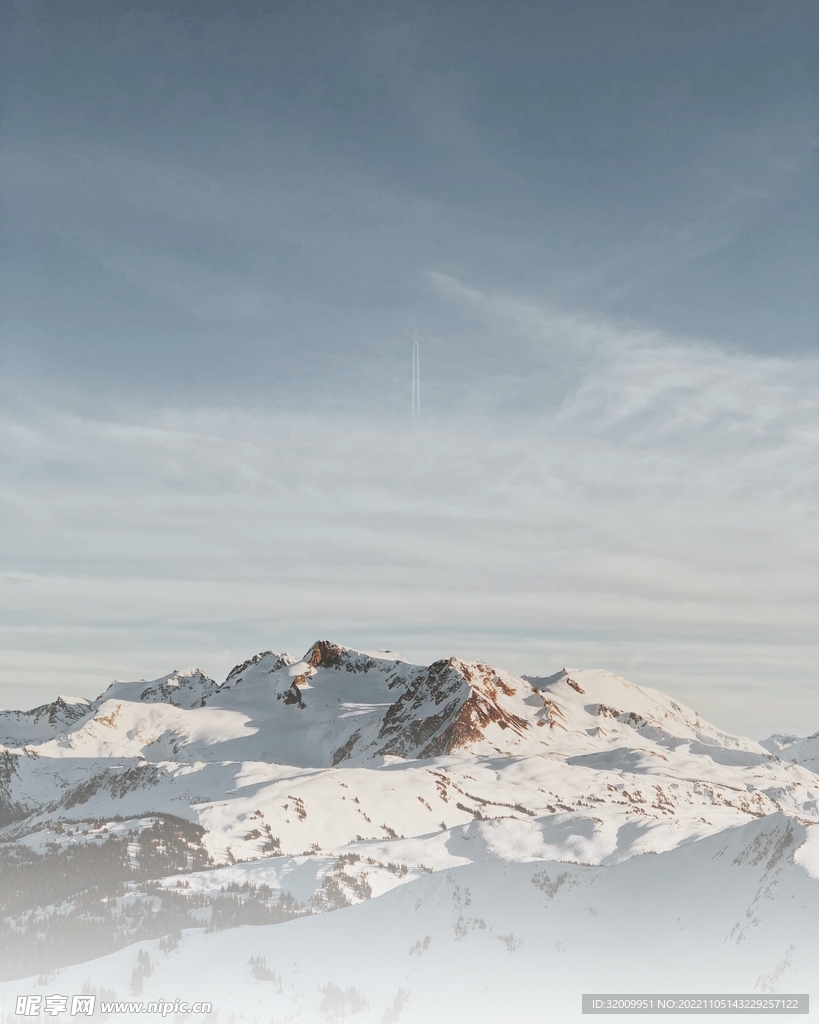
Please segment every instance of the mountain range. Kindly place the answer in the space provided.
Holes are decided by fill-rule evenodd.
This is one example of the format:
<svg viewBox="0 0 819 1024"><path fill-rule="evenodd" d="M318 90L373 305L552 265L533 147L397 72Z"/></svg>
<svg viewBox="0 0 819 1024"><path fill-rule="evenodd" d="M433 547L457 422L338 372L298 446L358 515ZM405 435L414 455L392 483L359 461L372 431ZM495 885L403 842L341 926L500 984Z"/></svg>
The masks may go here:
<svg viewBox="0 0 819 1024"><path fill-rule="evenodd" d="M496 998L479 998L488 965L502 947L498 980L523 1021L536 994L527 974L537 954L557 959L554 998L569 1016L579 1011L579 984L614 985L615 966L627 988L662 977L679 992L685 962L703 983L720 963L736 991L776 991L786 984L814 985L819 941L807 922L819 907L819 737L773 736L761 743L726 733L677 700L606 671L565 669L545 677L517 676L483 663L450 658L420 667L389 651L361 652L319 640L300 658L267 650L236 666L220 685L195 668L150 681L116 682L94 700L60 699L29 711L0 711L0 1006L28 984L105 986L98 978L116 978L118 995L201 983L217 993L221 1018L270 1020L273 988L276 1020L442 1020L479 1019ZM408 914L426 929L414 953L386 956L393 935L404 934ZM582 965L604 936L618 947L581 981ZM433 999L447 965L460 977L456 1002ZM370 973L349 965L348 942L370 950ZM653 962L660 940L678 965L677 976ZM154 956L173 971L138 971L134 955ZM642 887L670 890L650 913L641 895ZM284 973L295 949L324 949L320 968L306 952ZM221 950L221 967L203 973L200 966ZM472 942L481 946L468 968L460 961ZM256 995L237 997L245 973ZM699 921L686 935L679 910ZM234 963L234 944L251 958ZM549 905L548 924L533 907Z"/></svg>

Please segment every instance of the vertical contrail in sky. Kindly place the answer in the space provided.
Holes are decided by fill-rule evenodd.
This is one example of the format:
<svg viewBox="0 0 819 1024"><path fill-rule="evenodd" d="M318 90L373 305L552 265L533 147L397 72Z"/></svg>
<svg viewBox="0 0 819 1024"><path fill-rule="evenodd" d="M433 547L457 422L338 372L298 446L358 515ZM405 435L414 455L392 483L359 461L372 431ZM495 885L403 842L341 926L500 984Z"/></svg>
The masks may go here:
<svg viewBox="0 0 819 1024"><path fill-rule="evenodd" d="M420 358L418 338L416 332L414 337L413 350L412 389L412 416L413 422L418 423L420 420Z"/></svg>

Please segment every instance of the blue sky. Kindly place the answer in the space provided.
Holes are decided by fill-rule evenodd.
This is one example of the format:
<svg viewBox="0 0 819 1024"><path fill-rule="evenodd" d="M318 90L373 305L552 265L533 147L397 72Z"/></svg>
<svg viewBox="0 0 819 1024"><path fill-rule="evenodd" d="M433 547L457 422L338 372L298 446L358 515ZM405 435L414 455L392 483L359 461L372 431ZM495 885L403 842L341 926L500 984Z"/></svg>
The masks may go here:
<svg viewBox="0 0 819 1024"><path fill-rule="evenodd" d="M807 2L619 3L254 4L12 3L5 13L2 278L4 650L0 705L29 705L60 691L94 693L112 676L149 677L192 662L215 675L264 646L297 650L323 634L353 645L400 648L409 656L476 655L537 674L570 664L601 665L676 694L728 728L819 729L816 626L817 258L815 6ZM423 429L410 424L411 337L417 329L422 345Z"/></svg>

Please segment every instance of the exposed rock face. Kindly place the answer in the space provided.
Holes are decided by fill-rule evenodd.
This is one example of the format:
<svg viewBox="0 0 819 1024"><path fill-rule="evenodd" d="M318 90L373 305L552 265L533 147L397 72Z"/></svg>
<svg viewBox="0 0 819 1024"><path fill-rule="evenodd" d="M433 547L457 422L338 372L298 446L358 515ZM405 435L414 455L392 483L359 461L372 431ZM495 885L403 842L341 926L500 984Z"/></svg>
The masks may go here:
<svg viewBox="0 0 819 1024"><path fill-rule="evenodd" d="M196 670L184 672L175 672L167 679L158 685L151 686L142 691L140 699L144 701L169 703L181 707L189 707L204 706L208 697L214 693L218 687L215 681L200 671Z"/></svg>
<svg viewBox="0 0 819 1024"><path fill-rule="evenodd" d="M353 673L368 672L377 665L376 659L367 654L346 648L327 640L316 641L305 656L304 661L313 669L323 668L343 670Z"/></svg>
<svg viewBox="0 0 819 1024"><path fill-rule="evenodd" d="M487 728L495 723L502 729L510 728L520 735L528 728L528 722L503 708L498 702L499 695L514 696L515 690L502 680L494 670L482 664L469 665L453 657L435 663L417 677L404 693L389 709L384 718L379 738L385 741L378 752L400 756L433 757L449 753L485 739Z"/></svg>
<svg viewBox="0 0 819 1024"><path fill-rule="evenodd" d="M418 675L405 691L390 707L384 717L378 738L382 743L378 754L406 757L414 755L424 757L435 756L431 751L437 746L443 733L468 698L469 688L465 677L454 668L455 658L434 663Z"/></svg>
<svg viewBox="0 0 819 1024"><path fill-rule="evenodd" d="M78 720L88 713L89 705L85 702L70 702L59 696L54 702L36 708L26 714L34 718L45 717L50 724L70 724Z"/></svg>
<svg viewBox="0 0 819 1024"><path fill-rule="evenodd" d="M0 712L0 744L11 746L23 745L27 743L37 743L57 730L69 728L93 710L94 705L87 701L71 701L59 696L56 700L27 711L8 711Z"/></svg>
<svg viewBox="0 0 819 1024"><path fill-rule="evenodd" d="M484 738L488 726L493 723L504 729L511 728L520 735L529 728L529 724L519 717L504 710L475 687L453 722L445 729L436 745L440 747L440 753L448 753L461 748L466 748L473 742L478 742ZM433 756L431 752L423 756Z"/></svg>
<svg viewBox="0 0 819 1024"><path fill-rule="evenodd" d="M321 640L313 644L304 659L311 668L339 668L342 664L347 650L327 640Z"/></svg>
<svg viewBox="0 0 819 1024"><path fill-rule="evenodd" d="M335 766L339 764L349 757L353 751L360 737L360 731L356 730L348 739L348 740L333 753L331 765Z"/></svg>
<svg viewBox="0 0 819 1024"><path fill-rule="evenodd" d="M285 691L282 698L285 705L296 705L304 709L305 705L302 699L302 695L297 682L305 677L301 676L294 680L290 687Z"/></svg>

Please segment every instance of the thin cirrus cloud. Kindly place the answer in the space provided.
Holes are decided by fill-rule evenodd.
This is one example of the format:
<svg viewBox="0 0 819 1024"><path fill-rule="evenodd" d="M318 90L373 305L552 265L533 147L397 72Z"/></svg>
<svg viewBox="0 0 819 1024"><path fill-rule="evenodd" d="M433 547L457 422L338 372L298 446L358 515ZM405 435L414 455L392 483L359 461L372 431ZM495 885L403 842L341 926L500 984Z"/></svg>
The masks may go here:
<svg viewBox="0 0 819 1024"><path fill-rule="evenodd" d="M320 401L267 413L248 406L177 401L149 414L137 407L97 416L18 402L4 418L7 539L3 643L12 654L2 681L4 703L26 691L32 704L71 684L85 693L99 689L111 675L149 677L191 661L217 676L259 647L300 648L325 633L354 646L402 648L409 657L478 656L518 671L545 673L567 664L599 664L672 692L728 728L760 735L819 719L815 692L816 516L819 368L816 359L727 353L716 346L599 318L568 315L518 297L484 292L441 274L429 278L439 298L480 319L485 334L475 342L473 371L449 397L437 383L461 357L439 339L428 339L425 372L430 380L422 430L411 430L408 409L368 417L353 409L323 411Z"/></svg>
<svg viewBox="0 0 819 1024"><path fill-rule="evenodd" d="M556 296L568 308L608 310L608 315L704 332L716 324L736 348L772 352L805 349L803 323L812 316L808 291L786 303L774 296L751 314L766 289L799 285L783 258L770 259L752 238L762 225L792 220L815 159L815 139L797 123L763 124L744 126L648 181L646 208L616 197L626 187L614 168L604 191L612 197L605 210L575 208L581 199L549 172L542 187L528 177L519 190L531 200L524 210L512 203L520 170L509 152L462 155L491 194L491 203L416 182L413 187L361 169L347 152L328 154L290 125L276 124L266 157L233 174L214 164L194 165L184 153L141 151L108 142L9 142L1 159L10 202L9 230L22 255L8 271L5 318L8 360L63 379L141 382L150 391L195 377L214 391L228 378L247 389L272 358L275 373L298 383L305 371L287 352L295 348L308 359L329 358L333 376L337 358L371 358L368 347L408 320L452 338L461 326L425 286L420 266L447 268L480 286ZM810 255L809 232L793 230L787 251ZM760 280L756 297L734 294L743 278ZM757 252L755 267L742 266L747 254ZM229 374L223 373L226 350L231 354ZM628 211L628 225L614 210Z"/></svg>

